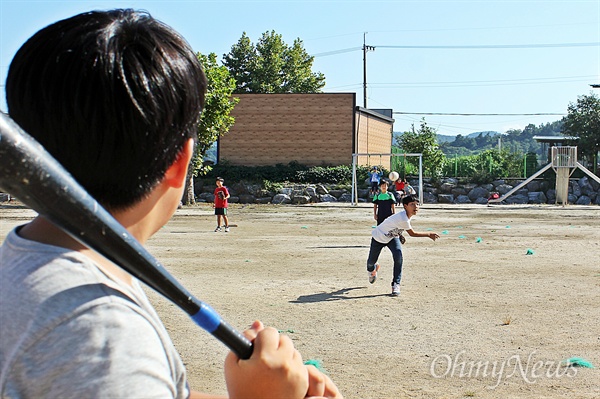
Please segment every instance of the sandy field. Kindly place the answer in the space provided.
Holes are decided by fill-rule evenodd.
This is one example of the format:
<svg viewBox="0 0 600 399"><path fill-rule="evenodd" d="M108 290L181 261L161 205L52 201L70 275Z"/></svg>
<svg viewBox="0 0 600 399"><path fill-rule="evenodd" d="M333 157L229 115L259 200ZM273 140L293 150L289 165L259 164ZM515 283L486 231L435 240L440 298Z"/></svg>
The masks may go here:
<svg viewBox="0 0 600 399"><path fill-rule="evenodd" d="M290 336L305 359L317 359L347 398L600 398L600 208L596 206L528 206L424 205L412 224L416 231L437 231L442 238L435 242L425 238L409 238L403 247L404 265L401 296L390 297L392 260L387 248L382 251L380 278L372 285L367 282L366 261L373 222L371 205L327 204L299 206L233 205L230 210L231 233L214 233L215 219L209 204L183 208L149 241L149 250L198 298L212 305L231 325L243 330L256 318ZM153 292L148 292L187 365L191 387L216 393L226 393L221 367L228 349L191 322L186 314ZM0 240L14 227L30 219L34 213L17 205L0 205ZM562 362L575 356L595 364L595 369L567 366Z"/></svg>

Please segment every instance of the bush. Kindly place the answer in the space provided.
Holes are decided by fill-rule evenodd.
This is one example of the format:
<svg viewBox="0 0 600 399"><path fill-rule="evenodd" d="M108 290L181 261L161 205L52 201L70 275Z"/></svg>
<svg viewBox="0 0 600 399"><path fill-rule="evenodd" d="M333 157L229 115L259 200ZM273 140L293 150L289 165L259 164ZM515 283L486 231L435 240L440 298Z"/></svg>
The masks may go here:
<svg viewBox="0 0 600 399"><path fill-rule="evenodd" d="M500 178L517 177L519 178L523 176L523 156L520 154L512 153L507 151L487 150L475 155L454 157L445 159L442 167L442 171L445 176L463 177L467 177L472 179L474 183L488 182ZM537 159L528 159L528 175L534 173L537 169Z"/></svg>
<svg viewBox="0 0 600 399"><path fill-rule="evenodd" d="M323 166L317 166L309 167L295 162L291 162L287 165L279 164L272 166L247 166L231 165L228 161L223 161L218 164L213 166L211 170L204 176L203 180L214 180L218 175L230 182L235 181L243 181L256 183L260 183L264 186L271 186L277 182L286 182L315 184L322 183L340 184L341 185L350 184L352 180L352 167L345 165L329 167ZM367 167L358 167L357 174L359 181L366 179L368 171Z"/></svg>
<svg viewBox="0 0 600 399"><path fill-rule="evenodd" d="M226 161L223 161L213 166L211 171L205 175L205 179L212 180L218 176L224 177L227 181L246 181L250 182L261 183L265 180L275 182L292 181L298 171L307 170L307 167L296 162L291 162L287 165L279 164L272 166L248 166L232 165Z"/></svg>
<svg viewBox="0 0 600 399"><path fill-rule="evenodd" d="M297 171L293 181L300 183L335 183L342 184L351 182L352 178L352 171L350 167L343 165L342 166L328 167L315 166L305 170Z"/></svg>

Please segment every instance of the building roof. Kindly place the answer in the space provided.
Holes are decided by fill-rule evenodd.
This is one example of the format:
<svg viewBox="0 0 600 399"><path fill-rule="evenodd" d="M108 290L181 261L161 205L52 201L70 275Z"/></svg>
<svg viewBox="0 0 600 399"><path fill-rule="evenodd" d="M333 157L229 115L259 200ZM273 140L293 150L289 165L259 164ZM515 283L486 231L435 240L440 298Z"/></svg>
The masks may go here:
<svg viewBox="0 0 600 399"><path fill-rule="evenodd" d="M577 137L569 136L533 136L533 139L539 142L544 142L548 143L557 142L561 142L578 140L578 138Z"/></svg>
<svg viewBox="0 0 600 399"><path fill-rule="evenodd" d="M356 110L359 112L371 115L372 116L391 123L394 123L395 120L387 115L385 114L391 114L393 110L388 110L391 112L385 112L384 110L378 109L367 109L363 107L359 106L356 106Z"/></svg>

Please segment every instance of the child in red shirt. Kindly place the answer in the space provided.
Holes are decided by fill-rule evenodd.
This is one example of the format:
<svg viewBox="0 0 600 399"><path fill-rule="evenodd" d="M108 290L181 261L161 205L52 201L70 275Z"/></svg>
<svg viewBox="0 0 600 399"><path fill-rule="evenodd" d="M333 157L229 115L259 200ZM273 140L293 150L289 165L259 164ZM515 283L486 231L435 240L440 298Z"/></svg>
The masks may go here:
<svg viewBox="0 0 600 399"><path fill-rule="evenodd" d="M229 233L229 226L227 214L228 203L227 199L231 197L227 189L224 185L224 179L220 177L217 177L216 182L216 188L214 191L214 198L213 207L215 210L215 214L217 218L217 226L215 232L221 231L221 217L224 222L224 231Z"/></svg>

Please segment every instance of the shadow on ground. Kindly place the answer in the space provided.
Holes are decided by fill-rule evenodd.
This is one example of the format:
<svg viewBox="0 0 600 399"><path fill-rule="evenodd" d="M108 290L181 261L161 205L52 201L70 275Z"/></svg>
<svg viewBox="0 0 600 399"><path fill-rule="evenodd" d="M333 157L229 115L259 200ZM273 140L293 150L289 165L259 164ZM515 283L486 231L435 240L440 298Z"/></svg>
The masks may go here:
<svg viewBox="0 0 600 399"><path fill-rule="evenodd" d="M373 298L385 296L391 296L388 294L358 295L348 295L351 291L362 290L366 290L368 287L354 287L352 288L346 288L331 292L325 292L307 295L300 296L295 300L290 301L290 303L311 303L331 301L346 300L352 300Z"/></svg>

